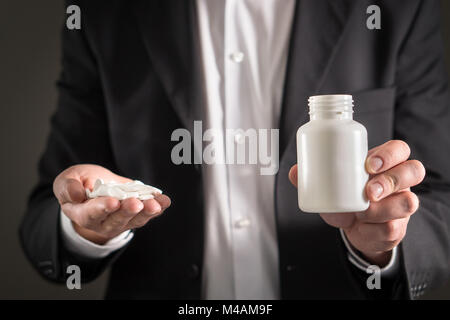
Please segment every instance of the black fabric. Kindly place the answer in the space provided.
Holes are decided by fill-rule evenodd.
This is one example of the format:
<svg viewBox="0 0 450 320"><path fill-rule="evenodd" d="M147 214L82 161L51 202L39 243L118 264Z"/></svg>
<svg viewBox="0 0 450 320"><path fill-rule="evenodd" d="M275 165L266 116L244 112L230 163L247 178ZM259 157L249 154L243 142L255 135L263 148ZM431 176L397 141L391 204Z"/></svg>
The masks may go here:
<svg viewBox="0 0 450 320"><path fill-rule="evenodd" d="M290 45L280 124L280 169L276 178L275 210L280 258L281 297L285 299L315 299L415 298L430 288L442 284L449 273L450 173L450 105L439 30L439 2L434 0L376 1L298 0L296 6ZM59 95L58 108L52 119L50 136L39 166L39 183L31 194L20 232L23 248L34 267L48 279L61 282L66 278L65 268L71 264L80 265L85 281L93 280L108 266L112 267L106 298L196 299L201 297L204 217L201 170L195 165L174 165L171 160L171 133L182 126L192 131L193 121L202 119L203 113L200 52L194 0L110 1L69 1L82 9L82 30L63 30L63 71L58 83ZM301 213L297 206L297 193L288 180L288 170L296 162L295 131L308 119L306 102L309 95L343 92L353 94L355 98L355 118L367 127L370 147L392 139L403 139L411 146L413 158L423 161L428 173L424 183L415 189L421 199L421 207L410 221L408 233L401 246L401 271L392 279L383 279L382 289L376 292L366 290L367 275L350 265L338 230L325 224L318 215ZM58 203L52 194L52 183L57 174L68 167L80 163L99 164L119 174L160 187L174 200L166 213L135 232L135 237L127 247L105 259L86 259L69 253L60 240ZM381 7L382 30L366 29L366 7L376 3Z"/></svg>

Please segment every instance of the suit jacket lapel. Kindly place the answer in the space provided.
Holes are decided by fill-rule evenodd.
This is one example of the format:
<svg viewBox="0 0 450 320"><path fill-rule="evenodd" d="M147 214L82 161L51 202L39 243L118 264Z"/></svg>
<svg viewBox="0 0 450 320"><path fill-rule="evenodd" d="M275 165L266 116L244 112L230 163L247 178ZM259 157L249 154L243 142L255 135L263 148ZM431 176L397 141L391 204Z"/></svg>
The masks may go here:
<svg viewBox="0 0 450 320"><path fill-rule="evenodd" d="M328 67L332 62L334 53L337 49L350 12L351 6L347 1L325 0L297 0L292 29L288 57L280 122L280 154L282 159L288 145L295 136L296 129L308 119L308 113L307 98L312 95L321 93L321 84L326 76Z"/></svg>
<svg viewBox="0 0 450 320"><path fill-rule="evenodd" d="M152 64L159 76L176 112L185 128L189 130L193 138L193 120L202 120L202 72L200 56L198 28L196 22L195 0L157 0L153 1L141 0L135 4L135 10L147 50Z"/></svg>

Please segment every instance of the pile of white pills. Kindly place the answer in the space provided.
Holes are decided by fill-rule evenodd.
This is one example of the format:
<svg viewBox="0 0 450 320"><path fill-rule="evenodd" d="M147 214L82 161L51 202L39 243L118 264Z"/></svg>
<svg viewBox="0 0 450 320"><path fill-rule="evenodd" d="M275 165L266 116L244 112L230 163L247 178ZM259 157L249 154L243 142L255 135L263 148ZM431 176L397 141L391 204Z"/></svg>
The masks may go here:
<svg viewBox="0 0 450 320"><path fill-rule="evenodd" d="M136 198L140 200L144 200L153 199L157 195L162 193L162 191L154 187L145 184L140 181L135 180L131 182L125 183L118 183L114 181L105 182L101 179L97 179L95 183L92 191L86 188L86 194L88 198L95 198L105 196L113 197L119 200L123 200L129 198Z"/></svg>

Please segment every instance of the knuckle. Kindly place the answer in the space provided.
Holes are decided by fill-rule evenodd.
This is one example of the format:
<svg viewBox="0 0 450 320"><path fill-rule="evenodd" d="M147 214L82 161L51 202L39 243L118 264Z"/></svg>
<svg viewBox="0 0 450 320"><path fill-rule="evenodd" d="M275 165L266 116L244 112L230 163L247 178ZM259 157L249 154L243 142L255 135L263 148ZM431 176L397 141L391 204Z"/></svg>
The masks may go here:
<svg viewBox="0 0 450 320"><path fill-rule="evenodd" d="M398 188L399 182L397 176L390 174L386 173L388 174L384 174L384 183L383 183L386 190L396 191Z"/></svg>
<svg viewBox="0 0 450 320"><path fill-rule="evenodd" d="M380 150L380 154L384 161L386 163L392 166L399 162L400 158L408 158L410 155L410 148L407 143L401 140L391 140L384 145L385 147Z"/></svg>
<svg viewBox="0 0 450 320"><path fill-rule="evenodd" d="M405 192L405 193L403 196L403 204L405 212L409 214L413 214L416 210L417 211L419 204L418 196L411 192Z"/></svg>
<svg viewBox="0 0 450 320"><path fill-rule="evenodd" d="M399 227L394 219L385 223L384 222L383 234L386 242L387 241L394 241L398 238L400 230L399 231Z"/></svg>
<svg viewBox="0 0 450 320"><path fill-rule="evenodd" d="M108 212L112 211L117 205L117 199L110 197L109 196L106 200L105 198L104 209L107 213Z"/></svg>
<svg viewBox="0 0 450 320"><path fill-rule="evenodd" d="M395 148L396 149L400 151L408 157L410 157L409 156L411 152L409 145L404 141L402 140L393 140L393 141Z"/></svg>

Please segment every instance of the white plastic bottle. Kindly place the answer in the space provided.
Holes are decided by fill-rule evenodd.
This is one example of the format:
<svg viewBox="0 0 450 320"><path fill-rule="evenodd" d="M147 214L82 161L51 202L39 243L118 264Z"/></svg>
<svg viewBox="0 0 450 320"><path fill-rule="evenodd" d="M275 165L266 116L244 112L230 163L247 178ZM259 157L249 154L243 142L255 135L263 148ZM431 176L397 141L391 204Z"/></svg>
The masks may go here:
<svg viewBox="0 0 450 320"><path fill-rule="evenodd" d="M364 126L353 120L353 100L351 95L320 95L309 97L310 121L298 129L297 134L298 188L298 200L299 208L305 212L321 213L365 211L369 205L364 189L369 176L365 168L365 161L368 149L367 132Z"/></svg>

